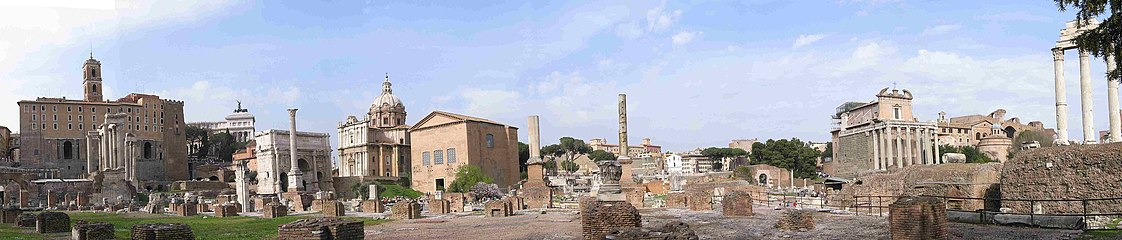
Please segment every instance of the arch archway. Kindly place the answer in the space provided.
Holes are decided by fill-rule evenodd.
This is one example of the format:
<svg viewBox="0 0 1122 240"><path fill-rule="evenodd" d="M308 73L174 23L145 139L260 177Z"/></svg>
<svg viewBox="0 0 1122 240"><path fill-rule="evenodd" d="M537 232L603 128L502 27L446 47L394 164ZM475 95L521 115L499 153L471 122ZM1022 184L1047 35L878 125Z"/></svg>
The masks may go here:
<svg viewBox="0 0 1122 240"><path fill-rule="evenodd" d="M1005 133L1008 138L1013 139L1016 135L1016 129L1011 126L1007 126L1004 130Z"/></svg>
<svg viewBox="0 0 1122 240"><path fill-rule="evenodd" d="M280 177L280 189L276 191L278 192L285 192L288 188L288 174L286 173L281 173L283 174L278 174Z"/></svg>
<svg viewBox="0 0 1122 240"><path fill-rule="evenodd" d="M208 179L208 180L213 181L219 181L219 178L216 176L210 176Z"/></svg>
<svg viewBox="0 0 1122 240"><path fill-rule="evenodd" d="M303 159L298 159L298 169L303 172L311 171L312 170L310 165L307 160Z"/></svg>
<svg viewBox="0 0 1122 240"><path fill-rule="evenodd" d="M768 185L768 182L769 178L767 174L759 174L758 178L760 186L761 185Z"/></svg>
<svg viewBox="0 0 1122 240"><path fill-rule="evenodd" d="M73 153L74 147L72 142L68 141L64 141L62 146L63 154L63 159L73 159L74 155Z"/></svg>
<svg viewBox="0 0 1122 240"><path fill-rule="evenodd" d="M143 157L146 159L151 159L152 157L153 147L151 142L145 142L143 145Z"/></svg>

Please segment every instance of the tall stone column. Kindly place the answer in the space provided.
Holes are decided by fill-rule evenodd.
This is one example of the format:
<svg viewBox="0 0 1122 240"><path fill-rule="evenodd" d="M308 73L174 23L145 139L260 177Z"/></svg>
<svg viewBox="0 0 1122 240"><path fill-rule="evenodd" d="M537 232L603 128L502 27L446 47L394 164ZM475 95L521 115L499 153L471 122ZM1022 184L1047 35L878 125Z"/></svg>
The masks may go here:
<svg viewBox="0 0 1122 240"><path fill-rule="evenodd" d="M619 96L619 140L620 156L625 157L629 156L629 148L627 136L627 122L626 99L626 95L621 93Z"/></svg>
<svg viewBox="0 0 1122 240"><path fill-rule="evenodd" d="M905 150L905 165L909 166L914 165L914 155L915 157L913 139L914 133L912 127L905 127L904 130L904 139L903 139L905 147L904 152Z"/></svg>
<svg viewBox="0 0 1122 240"><path fill-rule="evenodd" d="M903 148L904 148L903 127L895 127L894 130L895 132L894 137L896 154L897 158L896 157L897 168L903 168L905 165Z"/></svg>
<svg viewBox="0 0 1122 240"><path fill-rule="evenodd" d="M923 164L923 158L922 137L921 139L922 133L922 128L914 127L912 131L913 136L912 139L912 143L915 145L911 147L915 152L913 157L914 161L913 164Z"/></svg>
<svg viewBox="0 0 1122 240"><path fill-rule="evenodd" d="M1081 100L1082 122L1082 130L1085 143L1097 143L1097 135L1094 126L1092 90L1091 87L1090 64L1088 53L1085 51L1080 50L1079 54L1080 62L1080 90Z"/></svg>
<svg viewBox="0 0 1122 240"><path fill-rule="evenodd" d="M895 166L893 142L892 138L893 136L892 129L887 126L882 130L883 134L882 143L884 151L887 156L884 160L885 167L886 170L889 165Z"/></svg>
<svg viewBox="0 0 1122 240"><path fill-rule="evenodd" d="M303 185L303 173L299 170L297 156L297 139L296 116L297 109L288 109L290 117L290 137L289 141L290 161L290 169L288 183L289 181L289 192L302 192L306 189Z"/></svg>
<svg viewBox="0 0 1122 240"><path fill-rule="evenodd" d="M875 129L871 131L872 144L873 148L873 164L875 170L879 170L883 169L882 166L880 156L880 148L879 143L880 141L879 130Z"/></svg>
<svg viewBox="0 0 1122 240"><path fill-rule="evenodd" d="M542 170L541 165L543 162L540 155L540 133L539 116L533 115L528 117L528 136L530 156L527 162L528 167L527 168L528 182L533 181L536 183L538 181L544 181L544 173Z"/></svg>
<svg viewBox="0 0 1122 240"><path fill-rule="evenodd" d="M1068 112L1066 100L1066 89L1064 71L1064 50L1059 48L1052 49L1054 58L1055 90L1056 113L1057 141L1065 144L1069 141L1067 119Z"/></svg>
<svg viewBox="0 0 1122 240"><path fill-rule="evenodd" d="M935 158L937 163L940 164L944 163L944 161L941 154L941 150L939 148L940 144L941 146L940 140L937 136L934 140L935 142L935 147L934 145L935 153Z"/></svg>
<svg viewBox="0 0 1122 240"><path fill-rule="evenodd" d="M1117 142L1122 141L1122 116L1120 116L1119 95L1119 91L1118 93L1120 79L1115 78L1108 80L1108 115L1110 119L1110 136L1109 142ZM1111 72L1115 70L1116 66L1113 55L1109 55L1106 57L1107 67L1107 71Z"/></svg>

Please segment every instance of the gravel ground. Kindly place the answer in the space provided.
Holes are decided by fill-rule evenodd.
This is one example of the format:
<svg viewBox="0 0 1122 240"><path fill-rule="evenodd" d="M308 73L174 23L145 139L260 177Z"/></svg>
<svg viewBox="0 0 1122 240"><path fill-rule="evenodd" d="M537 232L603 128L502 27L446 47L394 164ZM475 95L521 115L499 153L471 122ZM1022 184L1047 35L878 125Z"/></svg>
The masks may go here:
<svg viewBox="0 0 1122 240"><path fill-rule="evenodd" d="M776 230L773 226L783 211L765 208L756 208L753 217L723 217L717 211L696 212L674 209L642 209L643 225L649 227L658 226L674 220L685 221L703 239L889 239L887 217L842 215L823 213L815 214L816 230L804 232ZM424 219L395 221L366 228L366 239L580 239L580 219L574 212L552 212L548 214L537 214L529 211L512 217L486 218L480 215L442 216L430 216ZM1079 237L1082 231L1028 228L950 223L948 227L950 239L1074 239Z"/></svg>

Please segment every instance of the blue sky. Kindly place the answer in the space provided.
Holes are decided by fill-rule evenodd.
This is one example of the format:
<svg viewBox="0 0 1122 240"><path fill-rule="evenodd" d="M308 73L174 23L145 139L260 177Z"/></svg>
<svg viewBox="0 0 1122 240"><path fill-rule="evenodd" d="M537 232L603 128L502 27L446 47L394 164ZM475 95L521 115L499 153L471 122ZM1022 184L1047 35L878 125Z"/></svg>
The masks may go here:
<svg viewBox="0 0 1122 240"><path fill-rule="evenodd" d="M699 1L695 2L643 1L595 2L557 1L446 1L438 3L415 3L411 1L269 2L218 1L203 3L124 1L35 2L33 7L22 3L0 3L0 79L6 87L0 90L0 125L16 128L16 101L44 96L80 97L80 66L90 52L103 63L107 95L113 99L135 91L186 101L187 121L214 121L230 113L239 99L258 117L258 130L287 127L286 107L300 108L300 129L336 134L336 124L350 115L365 115L387 71L394 84L394 93L405 101L411 125L435 109L463 113L524 127L527 115L541 115L543 142L550 143L563 136L616 139L616 93L628 93L631 141L647 137L673 151L728 144L730 139L795 137L813 141L828 141L829 115L844 101L872 101L877 90L895 85L914 92L916 116L923 121L933 120L941 110L952 116L988 113L1000 107L1025 121L1039 120L1053 128L1055 121L1051 49L1063 24L1075 15L1056 11L1053 1L840 1ZM1066 60L1070 136L1080 136L1077 55L1072 50ZM1097 129L1107 129L1105 65L1097 58L1092 66Z"/></svg>

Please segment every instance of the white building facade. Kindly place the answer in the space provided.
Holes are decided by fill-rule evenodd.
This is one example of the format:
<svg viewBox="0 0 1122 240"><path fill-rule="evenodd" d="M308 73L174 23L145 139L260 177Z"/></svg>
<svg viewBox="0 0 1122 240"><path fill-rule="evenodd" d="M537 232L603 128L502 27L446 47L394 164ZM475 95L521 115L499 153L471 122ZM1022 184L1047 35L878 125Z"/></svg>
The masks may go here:
<svg viewBox="0 0 1122 240"><path fill-rule="evenodd" d="M302 183L289 183L287 175L291 166L289 140L289 131L279 130L268 130L256 134L257 149L255 154L257 158L257 175L258 185L257 194L277 194L287 191L289 184L302 184L308 192L327 191L333 191L331 174L332 168L331 151L329 135L325 133L297 132L297 149L298 167L303 174Z"/></svg>

